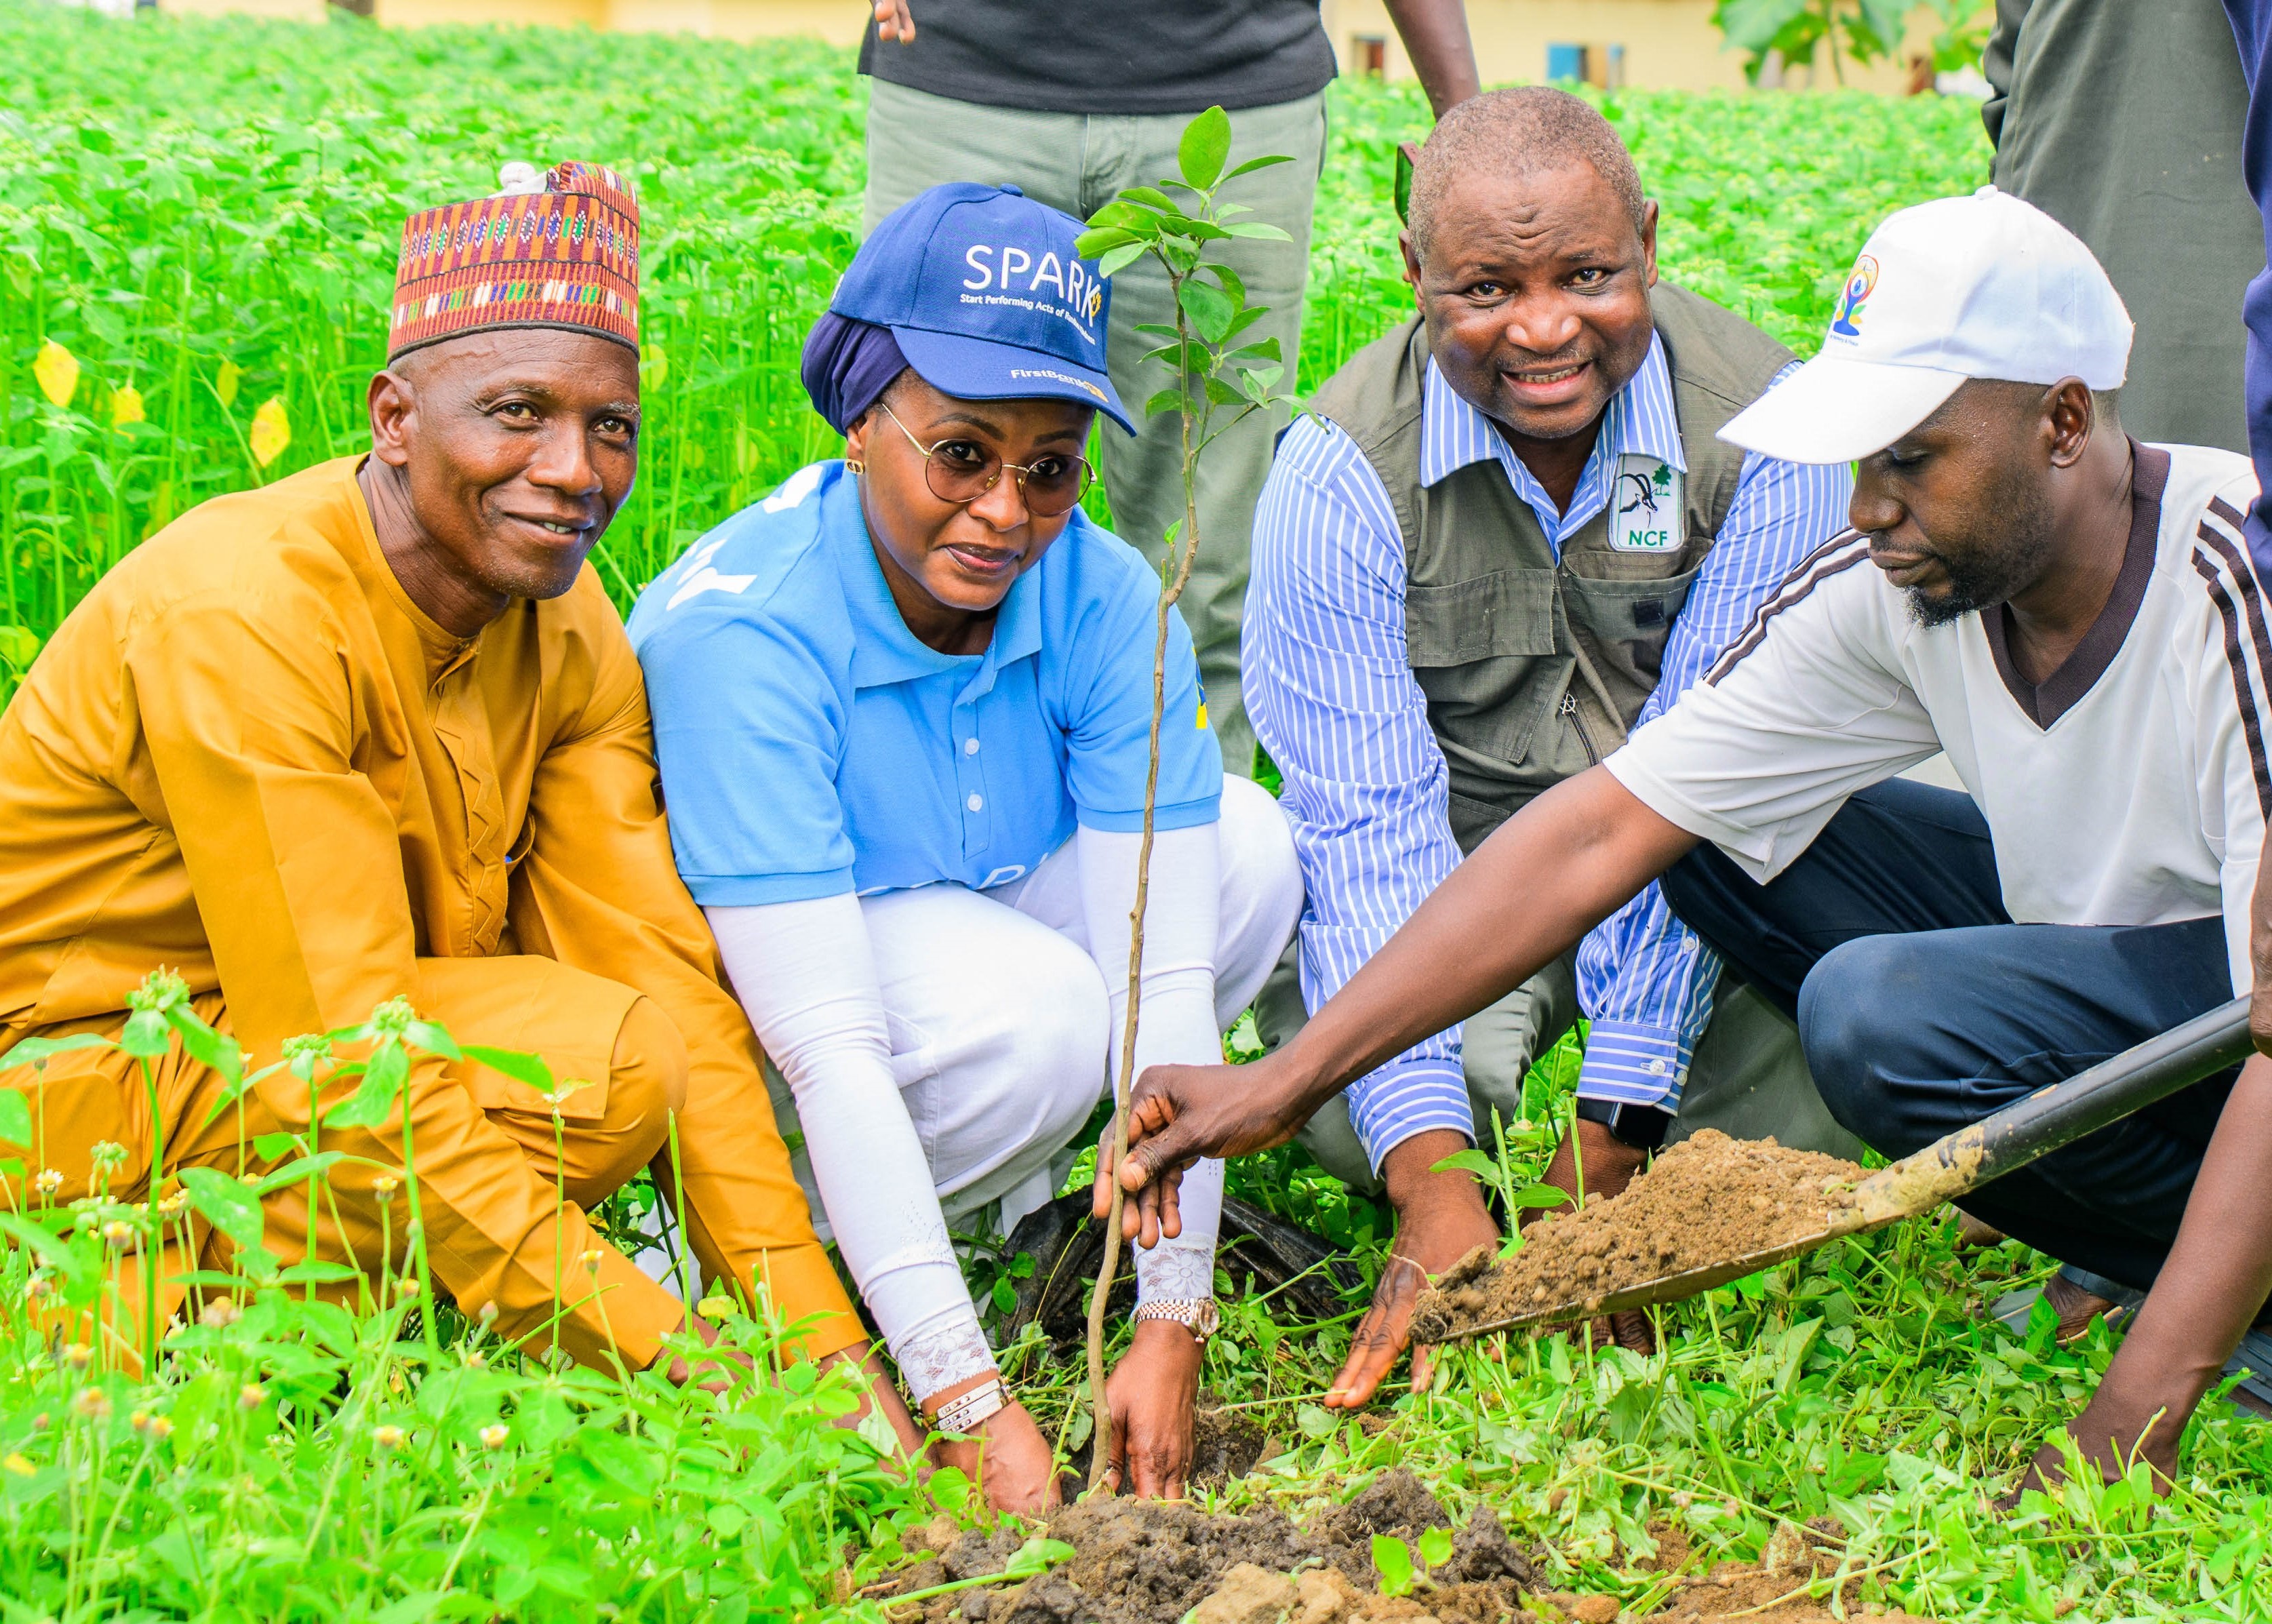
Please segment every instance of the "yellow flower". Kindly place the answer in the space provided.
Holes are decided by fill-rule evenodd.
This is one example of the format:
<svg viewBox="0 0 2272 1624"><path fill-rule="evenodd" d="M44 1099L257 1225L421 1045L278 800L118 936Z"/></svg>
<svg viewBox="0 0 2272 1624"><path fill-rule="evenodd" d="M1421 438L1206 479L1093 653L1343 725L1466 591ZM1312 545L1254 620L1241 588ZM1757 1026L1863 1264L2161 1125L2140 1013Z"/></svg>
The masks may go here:
<svg viewBox="0 0 2272 1624"><path fill-rule="evenodd" d="M243 374L242 370L233 361L224 360L219 370L215 385L216 393L225 410L232 407L237 395Z"/></svg>
<svg viewBox="0 0 2272 1624"><path fill-rule="evenodd" d="M736 1306L731 1298L721 1294L714 1294L703 1298L698 1305L698 1313L706 1318L716 1321L722 1321L736 1312Z"/></svg>
<svg viewBox="0 0 2272 1624"><path fill-rule="evenodd" d="M79 375L79 364L68 349L49 339L42 346L34 363L35 379L45 396L57 408L67 407L74 395Z"/></svg>
<svg viewBox="0 0 2272 1624"><path fill-rule="evenodd" d="M0 1461L0 1469L13 1476L26 1477L33 1475L36 1470L34 1463L21 1453L11 1453Z"/></svg>
<svg viewBox="0 0 2272 1624"><path fill-rule="evenodd" d="M93 1361L93 1351L90 1345L79 1343L73 1343L65 1349L64 1357L64 1362L68 1367L76 1372L84 1372Z"/></svg>
<svg viewBox="0 0 2272 1624"><path fill-rule="evenodd" d="M373 1429L372 1436L375 1443L383 1449L391 1451L402 1448L407 1441L407 1435L402 1428L391 1425L382 1425Z"/></svg>
<svg viewBox="0 0 2272 1624"><path fill-rule="evenodd" d="M108 1418L111 1411L111 1403L107 1394L98 1388L87 1387L81 1389L71 1401L74 1411L82 1418L97 1420Z"/></svg>
<svg viewBox="0 0 2272 1624"><path fill-rule="evenodd" d="M42 1196L53 1196L62 1186L64 1181L64 1175L59 1169L49 1168L41 1171L34 1182L36 1189Z"/></svg>
<svg viewBox="0 0 2272 1624"><path fill-rule="evenodd" d="M499 1448L507 1441L510 1435L508 1426L499 1422L481 1429L479 1436L484 1448L492 1450Z"/></svg>
<svg viewBox="0 0 2272 1624"><path fill-rule="evenodd" d="M594 1275L598 1273L605 1254L602 1248L594 1247L585 1250L579 1256L579 1260L587 1271Z"/></svg>
<svg viewBox="0 0 2272 1624"><path fill-rule="evenodd" d="M205 1304L199 1314L200 1323L213 1329L225 1328L243 1318L243 1308L235 1299L228 1298L214 1298Z"/></svg>
<svg viewBox="0 0 2272 1624"><path fill-rule="evenodd" d="M145 409L142 397L138 390L130 385L120 387L113 392L111 404L111 420L113 428L122 428L129 424L145 421Z"/></svg>
<svg viewBox="0 0 2272 1624"><path fill-rule="evenodd" d="M247 1383L241 1388L238 1403L240 1409L248 1411L258 1409L265 1401L265 1388L258 1383Z"/></svg>
<svg viewBox="0 0 2272 1624"><path fill-rule="evenodd" d="M398 1301L407 1301L420 1294L420 1283L416 1278L404 1277L394 1282L393 1290Z"/></svg>
<svg viewBox="0 0 2272 1624"><path fill-rule="evenodd" d="M249 446L256 461L262 468L271 465L290 445L291 432L281 397L273 397L255 411L248 435Z"/></svg>
<svg viewBox="0 0 2272 1624"><path fill-rule="evenodd" d="M137 1410L131 1415L130 1421L134 1432L153 1442L161 1441L170 1435L175 1426L167 1417Z"/></svg>
<svg viewBox="0 0 2272 1624"><path fill-rule="evenodd" d="M103 1225L103 1237L112 1246L123 1248L131 1243L134 1236L134 1227L123 1220L114 1220Z"/></svg>

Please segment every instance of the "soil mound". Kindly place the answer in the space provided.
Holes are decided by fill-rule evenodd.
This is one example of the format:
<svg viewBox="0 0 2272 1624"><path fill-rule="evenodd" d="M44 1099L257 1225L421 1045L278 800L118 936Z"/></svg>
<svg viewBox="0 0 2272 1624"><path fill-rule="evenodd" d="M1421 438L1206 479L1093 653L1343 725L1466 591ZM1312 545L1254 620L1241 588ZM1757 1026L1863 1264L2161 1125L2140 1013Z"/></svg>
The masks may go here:
<svg viewBox="0 0 2272 1624"><path fill-rule="evenodd" d="M1574 1305L1588 1312L1604 1296L1656 1279L1785 1245L1821 1231L1833 1215L1852 1205L1850 1191L1864 1170L1830 1156L1782 1148L1774 1140L1737 1141L1708 1129L1665 1151L1619 1195L1532 1224L1518 1254L1495 1264L1488 1249L1479 1248L1453 1268L1420 1300L1412 1328L1416 1342L1446 1342L1473 1328L1556 1305Z"/></svg>

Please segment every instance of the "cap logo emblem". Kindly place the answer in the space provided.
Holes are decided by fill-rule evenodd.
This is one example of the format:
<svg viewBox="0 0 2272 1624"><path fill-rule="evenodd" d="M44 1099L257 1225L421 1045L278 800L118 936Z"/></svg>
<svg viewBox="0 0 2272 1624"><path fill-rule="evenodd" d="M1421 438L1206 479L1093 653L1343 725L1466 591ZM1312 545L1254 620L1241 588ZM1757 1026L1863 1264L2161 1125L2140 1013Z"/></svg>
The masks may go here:
<svg viewBox="0 0 2272 1624"><path fill-rule="evenodd" d="M1859 322L1880 277L1880 267L1874 257L1865 253L1859 258L1842 288L1838 307L1829 327L1830 334L1850 338L1860 337Z"/></svg>

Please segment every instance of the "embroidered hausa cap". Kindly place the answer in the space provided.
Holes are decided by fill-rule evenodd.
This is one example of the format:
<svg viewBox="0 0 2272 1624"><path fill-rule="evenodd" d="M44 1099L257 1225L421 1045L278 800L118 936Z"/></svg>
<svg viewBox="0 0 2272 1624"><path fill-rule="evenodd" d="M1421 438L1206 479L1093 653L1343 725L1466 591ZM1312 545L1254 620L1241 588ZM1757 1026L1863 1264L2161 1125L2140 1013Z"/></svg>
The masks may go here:
<svg viewBox="0 0 2272 1624"><path fill-rule="evenodd" d="M476 332L512 327L549 327L586 331L638 348L637 304L639 212L629 182L611 168L572 161L540 175L530 164L509 163L501 170L499 194L422 211L406 221L398 266L388 350L390 361L422 346Z"/></svg>
<svg viewBox="0 0 2272 1624"><path fill-rule="evenodd" d="M1842 287L1820 354L1722 428L1718 438L1751 451L1798 463L1849 462L1884 449L1932 415L1969 378L2046 385L2074 376L2095 391L2119 388L2125 379L2133 328L2122 300L2089 248L2048 214L2015 197L1988 186L1969 196L1935 200L1894 213L1874 230Z"/></svg>
<svg viewBox="0 0 2272 1624"><path fill-rule="evenodd" d="M1060 398L1104 411L1132 434L1134 430L1106 372L1105 341L1110 285L1074 249L1081 222L1024 196L1016 187L953 183L932 187L886 216L864 243L836 288L829 310L839 317L889 329L910 368L943 393L963 399Z"/></svg>

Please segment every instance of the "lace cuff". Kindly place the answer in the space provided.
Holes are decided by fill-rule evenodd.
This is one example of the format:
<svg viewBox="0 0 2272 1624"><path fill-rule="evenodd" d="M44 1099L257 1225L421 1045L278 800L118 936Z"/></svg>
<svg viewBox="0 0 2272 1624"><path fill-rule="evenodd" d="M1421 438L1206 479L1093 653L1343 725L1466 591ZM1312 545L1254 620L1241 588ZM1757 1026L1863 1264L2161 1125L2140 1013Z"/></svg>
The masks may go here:
<svg viewBox="0 0 2272 1624"><path fill-rule="evenodd" d="M914 1334L891 1350L902 1380L917 1405L931 1395L995 1367L996 1360L974 1313L964 1313L942 1326Z"/></svg>
<svg viewBox="0 0 2272 1624"><path fill-rule="evenodd" d="M1214 1293L1214 1246L1196 1247L1164 1242L1153 1249L1137 1251L1136 1270L1139 1304L1157 1299L1188 1299L1211 1297Z"/></svg>

